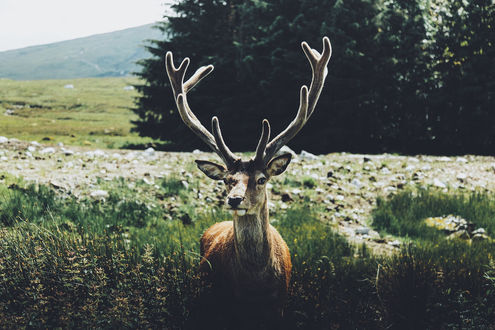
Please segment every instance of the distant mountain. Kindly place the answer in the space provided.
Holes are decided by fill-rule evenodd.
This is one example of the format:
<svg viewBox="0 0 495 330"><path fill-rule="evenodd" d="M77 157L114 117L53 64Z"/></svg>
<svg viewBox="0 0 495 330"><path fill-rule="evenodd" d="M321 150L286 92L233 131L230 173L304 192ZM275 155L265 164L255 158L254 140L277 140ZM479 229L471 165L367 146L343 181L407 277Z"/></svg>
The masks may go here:
<svg viewBox="0 0 495 330"><path fill-rule="evenodd" d="M140 59L151 57L143 46L147 39L159 39L163 37L160 31L152 28L153 24L141 26L113 32L101 34L38 46L34 46L13 50L0 52L0 78L8 78L18 80L57 79L65 79L91 77L102 77L127 75L139 69L135 62Z"/></svg>

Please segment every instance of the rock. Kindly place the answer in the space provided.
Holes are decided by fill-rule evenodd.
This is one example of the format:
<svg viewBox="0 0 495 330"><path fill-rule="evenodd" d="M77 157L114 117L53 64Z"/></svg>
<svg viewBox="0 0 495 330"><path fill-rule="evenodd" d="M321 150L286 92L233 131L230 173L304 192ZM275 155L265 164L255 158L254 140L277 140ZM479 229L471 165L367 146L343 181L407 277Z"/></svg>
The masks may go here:
<svg viewBox="0 0 495 330"><path fill-rule="evenodd" d="M74 89L74 85L72 84L67 84L63 86L65 87L63 88L68 89Z"/></svg>
<svg viewBox="0 0 495 330"><path fill-rule="evenodd" d="M285 202L293 201L293 199L290 193L288 192L286 192L281 195L281 198L284 203Z"/></svg>
<svg viewBox="0 0 495 330"><path fill-rule="evenodd" d="M456 160L456 162L463 163L464 163L464 164L468 162L468 160L466 158L462 157L458 157Z"/></svg>
<svg viewBox="0 0 495 330"><path fill-rule="evenodd" d="M126 91L131 91L135 89L135 87L131 85L127 85L129 86L126 86L122 89Z"/></svg>
<svg viewBox="0 0 495 330"><path fill-rule="evenodd" d="M55 148L51 147L48 147L43 149L39 152L42 154L51 154L55 153Z"/></svg>
<svg viewBox="0 0 495 330"><path fill-rule="evenodd" d="M99 199L103 199L108 197L109 195L109 193L107 191L103 190L95 190L90 193L90 195L91 197Z"/></svg>
<svg viewBox="0 0 495 330"><path fill-rule="evenodd" d="M67 156L74 155L74 151L68 149L62 148L61 149L61 150L64 154L65 155Z"/></svg>
<svg viewBox="0 0 495 330"><path fill-rule="evenodd" d="M150 157L154 155L155 153L155 152L154 148L150 147L151 148L148 148L143 152L146 156Z"/></svg>
<svg viewBox="0 0 495 330"><path fill-rule="evenodd" d="M473 231L472 232L471 234L473 235L480 234L485 234L485 229L483 228L479 228Z"/></svg>
<svg viewBox="0 0 495 330"><path fill-rule="evenodd" d="M65 145L61 142L60 142L56 144L58 145L56 146L62 147Z"/></svg>
<svg viewBox="0 0 495 330"><path fill-rule="evenodd" d="M370 231L370 229L366 227L355 228L355 233L358 235L368 235Z"/></svg>
<svg viewBox="0 0 495 330"><path fill-rule="evenodd" d="M490 237L484 234L480 233L473 235L471 239L472 239L472 243L473 242L481 241L490 240Z"/></svg>
<svg viewBox="0 0 495 330"><path fill-rule="evenodd" d="M381 174L382 174L386 175L391 173L391 171L386 167L384 167L380 170Z"/></svg>
<svg viewBox="0 0 495 330"><path fill-rule="evenodd" d="M355 187L359 189L362 188L362 184L358 179L354 178L351 182L351 184L355 186Z"/></svg>
<svg viewBox="0 0 495 330"><path fill-rule="evenodd" d="M32 146L28 146L27 150L30 152L31 152L31 153L36 151L36 147Z"/></svg>
<svg viewBox="0 0 495 330"><path fill-rule="evenodd" d="M297 154L290 148L287 146L283 146L279 151L278 153L277 151L277 155L286 154L284 153L289 153L291 154L293 158L297 158Z"/></svg>
<svg viewBox="0 0 495 330"><path fill-rule="evenodd" d="M448 236L447 235L447 239L460 239L467 240L470 238L469 233L465 230L460 230L453 233Z"/></svg>
<svg viewBox="0 0 495 330"><path fill-rule="evenodd" d="M30 144L37 147L41 147L41 144L39 142L35 141L31 141Z"/></svg>
<svg viewBox="0 0 495 330"><path fill-rule="evenodd" d="M443 162L450 162L451 160L451 158L443 156L443 157L438 158L438 161Z"/></svg>
<svg viewBox="0 0 495 330"><path fill-rule="evenodd" d="M292 190L292 194L297 195L301 194L302 192L302 190L297 188L295 188Z"/></svg>
<svg viewBox="0 0 495 330"><path fill-rule="evenodd" d="M434 178L433 183L434 186L441 188L446 188L447 186L446 184L437 178Z"/></svg>
<svg viewBox="0 0 495 330"><path fill-rule="evenodd" d="M304 150L302 150L299 156L300 156L301 159L308 160L317 160L318 158L319 157L315 155Z"/></svg>
<svg viewBox="0 0 495 330"><path fill-rule="evenodd" d="M467 175L464 173L460 173L456 176L457 177L455 178L461 182L465 182L466 178L467 180Z"/></svg>
<svg viewBox="0 0 495 330"><path fill-rule="evenodd" d="M149 185L153 185L154 183L154 181L146 177L144 177L143 180L143 182Z"/></svg>
<svg viewBox="0 0 495 330"><path fill-rule="evenodd" d="M401 244L401 242L397 240L393 240L395 241L389 241L387 244L394 247L399 247Z"/></svg>
<svg viewBox="0 0 495 330"><path fill-rule="evenodd" d="M194 154L198 154L202 153L202 151L198 149L195 149L191 152Z"/></svg>
<svg viewBox="0 0 495 330"><path fill-rule="evenodd" d="M6 143L10 140L9 139L3 136L0 136L0 143Z"/></svg>

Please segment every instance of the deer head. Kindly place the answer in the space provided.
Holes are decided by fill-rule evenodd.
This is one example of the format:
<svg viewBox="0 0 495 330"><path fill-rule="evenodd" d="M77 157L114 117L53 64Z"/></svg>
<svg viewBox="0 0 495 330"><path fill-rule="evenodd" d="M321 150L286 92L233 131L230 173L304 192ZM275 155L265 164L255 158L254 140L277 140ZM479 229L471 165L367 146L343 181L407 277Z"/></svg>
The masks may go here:
<svg viewBox="0 0 495 330"><path fill-rule="evenodd" d="M187 101L187 93L203 78L214 70L212 65L201 67L184 83L185 74L190 61L189 58L185 58L177 69L174 65L172 53L168 52L166 56L166 68L180 115L185 124L215 152L222 160L224 164L219 164L203 160L196 160L197 165L201 171L214 180L223 180L226 184L228 194L225 206L237 215L242 216L246 214L259 214L266 206L267 201L266 184L271 177L283 173L291 161L291 154L276 155L279 150L299 132L313 113L327 74L327 64L331 55L331 45L328 38L324 36L322 53L310 48L306 42L302 42L301 46L310 63L312 70L312 80L309 90L304 84L300 91L300 105L296 116L286 129L270 141L270 126L268 120L264 119L262 123L262 132L253 159L243 160L230 151L223 139L217 116L212 118L212 134L203 126L191 110Z"/></svg>

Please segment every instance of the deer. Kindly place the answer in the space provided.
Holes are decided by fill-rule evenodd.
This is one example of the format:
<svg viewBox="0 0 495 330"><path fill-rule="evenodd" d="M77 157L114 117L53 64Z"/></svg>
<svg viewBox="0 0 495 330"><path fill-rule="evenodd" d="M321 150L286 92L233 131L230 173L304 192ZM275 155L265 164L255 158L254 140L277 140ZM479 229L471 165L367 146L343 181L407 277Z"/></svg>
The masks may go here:
<svg viewBox="0 0 495 330"><path fill-rule="evenodd" d="M232 152L223 140L218 118L213 116L211 122L212 128L211 132L203 126L188 105L187 94L201 80L213 71L213 65L201 66L188 80L184 82L190 59L186 57L176 69L171 51L166 53L166 69L180 117L187 126L221 158L223 165L205 160L195 160L200 171L213 180L224 180L227 194L225 206L233 215L233 221L217 222L205 231L200 240L200 260L199 270L202 276L228 292L233 301L228 303L239 303L243 306L254 306L267 312L283 316L283 307L287 299L292 266L289 248L279 233L270 223L269 218L267 184L270 178L282 174L287 168L293 156L289 153L278 154L281 148L297 135L314 112L328 72L327 67L332 51L328 37L324 37L322 54L312 48L305 42L300 43L312 69L312 78L310 88L305 85L301 86L299 108L295 117L285 130L270 140L270 125L267 119L262 120L261 133L254 156L246 161Z"/></svg>

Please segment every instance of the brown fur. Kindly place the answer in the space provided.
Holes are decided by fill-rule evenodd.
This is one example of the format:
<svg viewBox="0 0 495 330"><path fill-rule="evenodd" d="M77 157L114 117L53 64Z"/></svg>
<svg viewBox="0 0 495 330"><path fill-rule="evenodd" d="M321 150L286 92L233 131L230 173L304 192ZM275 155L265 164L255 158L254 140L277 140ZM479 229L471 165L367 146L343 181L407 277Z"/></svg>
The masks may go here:
<svg viewBox="0 0 495 330"><path fill-rule="evenodd" d="M281 315L283 306L287 298L288 287L290 282L291 262L290 253L286 243L274 227L269 224L266 184L259 184L255 183L262 177L268 179L267 171L262 171L252 167L251 163L246 162L241 170L232 171L224 175L227 183L228 198L240 196L244 198L238 209L246 209L246 214L242 216L235 215L234 220L217 223L206 230L201 239L200 246L201 259L200 266L200 271L204 279L212 283L218 294L232 300L226 304L240 304L251 309L270 311L270 313L277 312Z"/></svg>

